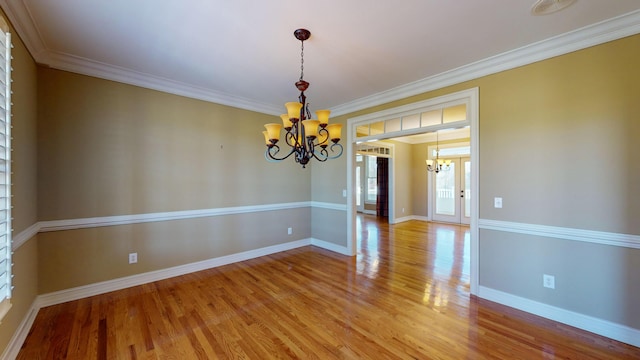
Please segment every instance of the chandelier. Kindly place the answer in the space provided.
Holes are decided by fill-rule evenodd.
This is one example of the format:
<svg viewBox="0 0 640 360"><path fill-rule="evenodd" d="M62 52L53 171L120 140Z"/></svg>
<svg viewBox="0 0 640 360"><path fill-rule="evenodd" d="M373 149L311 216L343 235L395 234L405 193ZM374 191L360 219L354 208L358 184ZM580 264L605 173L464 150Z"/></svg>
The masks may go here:
<svg viewBox="0 0 640 360"><path fill-rule="evenodd" d="M447 171L450 169L451 159L444 160L439 158L439 150L438 133L436 130L436 157L435 161L431 159L426 159L427 169L428 171L438 173L441 171Z"/></svg>
<svg viewBox="0 0 640 360"><path fill-rule="evenodd" d="M287 114L281 114L282 124L276 123L266 124L263 133L267 148L265 152L265 158L269 161L282 161L293 155L296 162L301 164L304 169L307 163L314 158L321 162L340 157L344 149L339 142L341 135L342 124L328 124L329 120L330 110L316 110L317 119L313 119L304 93L310 84L303 79L304 71L304 41L310 38L311 32L305 29L298 29L294 31L294 36L301 41L301 70L300 79L294 84L300 92L298 102L289 102L285 104ZM277 144L280 139L280 133L283 126L285 131L284 141L290 148L289 152L279 156L280 148Z"/></svg>

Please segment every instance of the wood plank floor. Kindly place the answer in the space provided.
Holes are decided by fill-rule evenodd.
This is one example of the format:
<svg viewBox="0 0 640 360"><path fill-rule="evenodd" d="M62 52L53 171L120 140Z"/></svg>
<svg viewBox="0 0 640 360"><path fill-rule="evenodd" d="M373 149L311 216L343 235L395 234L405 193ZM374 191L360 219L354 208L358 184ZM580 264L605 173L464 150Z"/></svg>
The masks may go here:
<svg viewBox="0 0 640 360"><path fill-rule="evenodd" d="M390 226L366 215L357 219L359 255L347 257L311 246L45 308L40 311L19 355L21 359L398 359L640 359L640 349L473 297L469 296L469 227L412 221Z"/></svg>

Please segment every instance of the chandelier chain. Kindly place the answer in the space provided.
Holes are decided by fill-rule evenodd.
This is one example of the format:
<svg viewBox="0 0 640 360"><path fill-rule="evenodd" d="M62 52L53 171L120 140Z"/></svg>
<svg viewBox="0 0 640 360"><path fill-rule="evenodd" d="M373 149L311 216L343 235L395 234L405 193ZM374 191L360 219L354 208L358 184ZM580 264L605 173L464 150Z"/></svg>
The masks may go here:
<svg viewBox="0 0 640 360"><path fill-rule="evenodd" d="M300 80L303 80L304 74L304 41L301 41L301 71Z"/></svg>

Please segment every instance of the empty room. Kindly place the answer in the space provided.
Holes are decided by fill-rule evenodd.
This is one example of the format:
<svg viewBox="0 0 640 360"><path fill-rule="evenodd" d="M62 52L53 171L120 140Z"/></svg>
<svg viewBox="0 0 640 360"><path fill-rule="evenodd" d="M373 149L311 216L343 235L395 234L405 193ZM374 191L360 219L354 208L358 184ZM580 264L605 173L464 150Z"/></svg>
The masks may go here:
<svg viewBox="0 0 640 360"><path fill-rule="evenodd" d="M640 3L636 0L405 1L401 2L337 1L314 2L206 1L0 0L0 337L1 359L640 359L640 162L637 158L640 129Z"/></svg>

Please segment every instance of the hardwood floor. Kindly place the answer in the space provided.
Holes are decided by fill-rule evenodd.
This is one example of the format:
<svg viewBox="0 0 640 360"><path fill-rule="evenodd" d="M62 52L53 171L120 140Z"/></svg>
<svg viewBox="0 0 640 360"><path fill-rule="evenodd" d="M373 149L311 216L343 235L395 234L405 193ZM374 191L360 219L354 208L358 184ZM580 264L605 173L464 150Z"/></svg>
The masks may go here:
<svg viewBox="0 0 640 360"><path fill-rule="evenodd" d="M359 250L357 257L347 257L311 246L45 308L40 311L19 355L20 359L303 359L640 359L640 349L473 297L469 297L469 227L412 221L390 226L366 215L358 218Z"/></svg>

